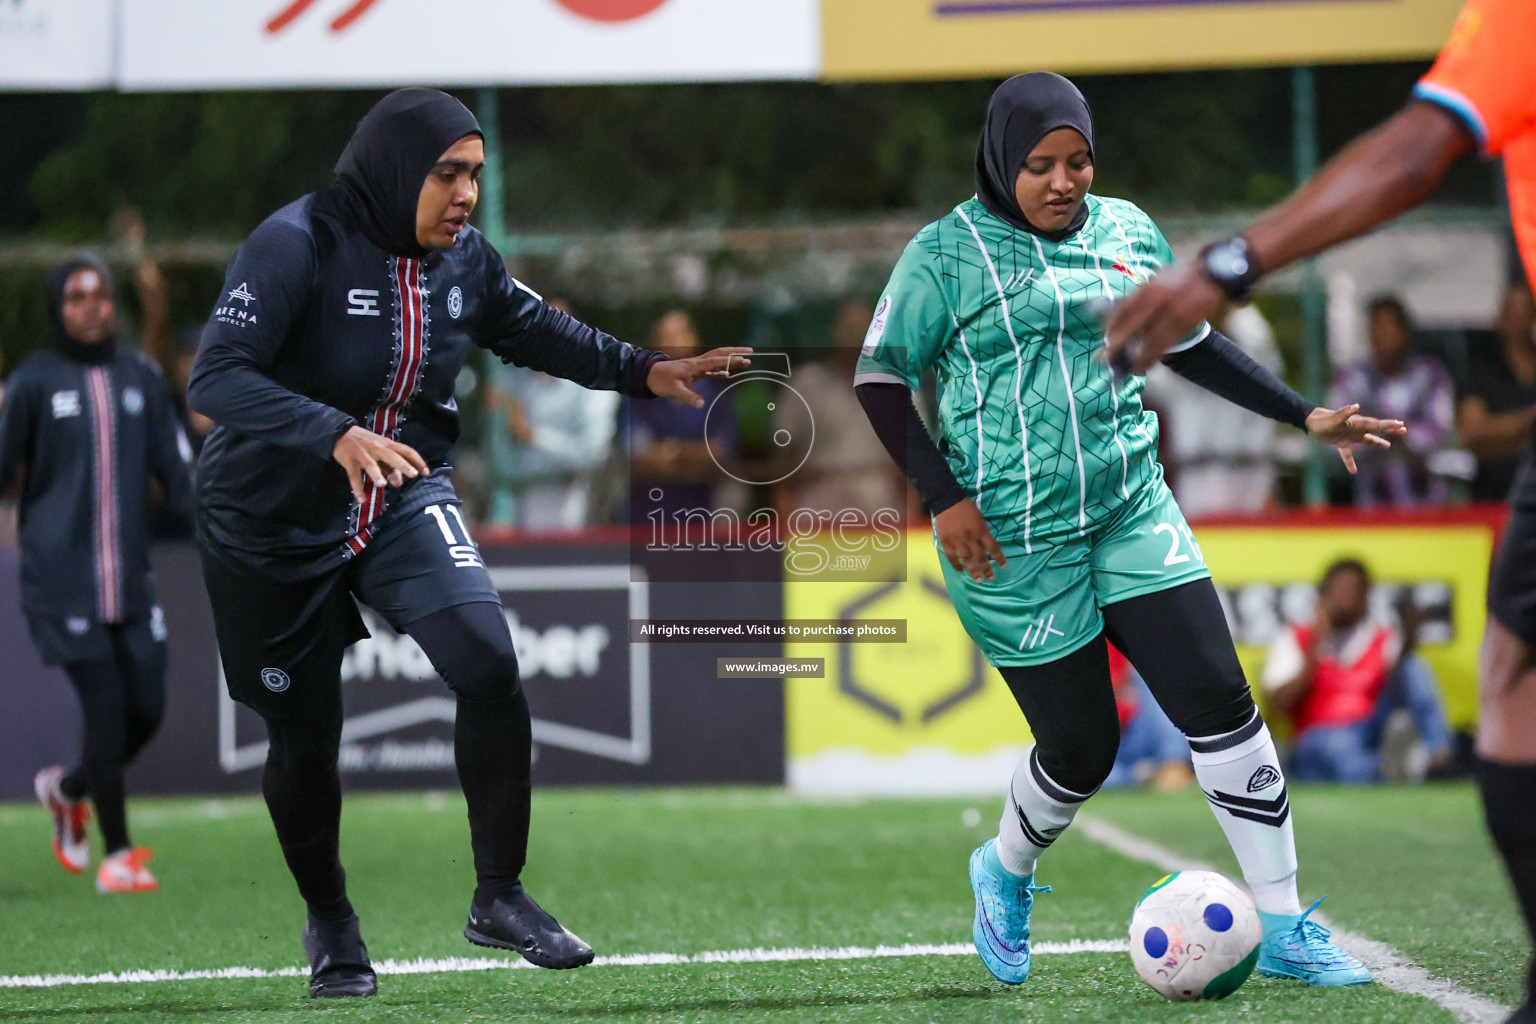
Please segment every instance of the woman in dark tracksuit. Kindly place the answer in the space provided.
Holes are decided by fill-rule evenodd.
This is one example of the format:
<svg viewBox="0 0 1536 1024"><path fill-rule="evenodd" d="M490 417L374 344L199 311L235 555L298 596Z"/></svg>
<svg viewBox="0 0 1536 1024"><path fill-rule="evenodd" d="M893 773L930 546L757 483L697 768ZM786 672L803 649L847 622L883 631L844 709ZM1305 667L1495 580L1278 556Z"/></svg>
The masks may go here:
<svg viewBox="0 0 1536 1024"><path fill-rule="evenodd" d="M48 313L56 344L29 357L11 376L0 412L0 494L19 483L22 603L36 648L46 663L63 667L79 698L84 723L81 757L74 769L45 768L35 776L36 792L53 817L53 850L67 871L81 873L89 863L87 795L95 805L106 854L96 878L102 892L149 891L157 886L146 866L150 851L131 847L126 821L123 770L155 732L162 714L166 673L165 626L149 580L147 520L151 477L158 481L172 516L191 523L191 454L167 383L149 360L117 347L113 282L103 264L84 256L55 267L47 278Z"/></svg>
<svg viewBox="0 0 1536 1024"><path fill-rule="evenodd" d="M283 852L309 910L303 942L310 960L312 996L370 995L377 987L337 855L341 795L336 761L342 725L340 669L345 646L366 635L354 596L415 639L456 695L455 760L467 803L477 883L465 935L476 944L512 949L539 966L570 969L591 962L593 950L533 902L521 885L529 828L531 725L510 634L496 590L468 532L450 476L449 452L459 430L453 387L471 344L487 348L504 360L642 399L664 394L702 405L689 383L724 367L737 348L677 361L618 341L565 315L508 275L499 253L468 223L484 158L481 132L472 114L451 96L414 88L387 95L362 121L336 166L337 184L280 209L255 230L236 254L199 349L188 404L217 423L202 452L198 479L198 536L230 695L264 717L271 742L261 784Z"/></svg>

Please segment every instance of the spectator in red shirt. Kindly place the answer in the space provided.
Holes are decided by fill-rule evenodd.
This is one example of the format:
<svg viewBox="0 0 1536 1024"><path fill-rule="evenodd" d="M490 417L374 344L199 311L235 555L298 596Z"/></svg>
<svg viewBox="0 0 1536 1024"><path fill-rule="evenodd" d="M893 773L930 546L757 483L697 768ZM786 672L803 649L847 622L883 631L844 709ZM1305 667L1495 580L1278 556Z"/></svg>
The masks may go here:
<svg viewBox="0 0 1536 1024"><path fill-rule="evenodd" d="M1371 577L1364 563L1345 558L1328 567L1319 586L1314 622L1289 624L1270 646L1262 678L1271 706L1291 717L1295 730L1290 749L1290 776L1309 781L1360 783L1377 781L1381 771L1380 747L1387 719L1399 707L1407 710L1432 765L1450 758L1451 740L1433 671L1414 654L1413 617L1405 615L1405 634L1369 612Z"/></svg>

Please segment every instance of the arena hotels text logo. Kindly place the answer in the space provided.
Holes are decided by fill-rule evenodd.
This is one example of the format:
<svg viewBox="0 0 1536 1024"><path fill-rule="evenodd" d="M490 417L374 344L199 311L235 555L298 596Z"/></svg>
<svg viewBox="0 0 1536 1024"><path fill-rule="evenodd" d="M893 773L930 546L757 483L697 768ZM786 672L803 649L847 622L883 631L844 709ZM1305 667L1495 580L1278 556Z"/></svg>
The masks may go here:
<svg viewBox="0 0 1536 1024"><path fill-rule="evenodd" d="M247 283L242 281L236 288L227 293L226 304L215 309L214 318L219 322L241 327L258 323L258 315L248 308L257 297L248 290ZM237 301L243 304L240 308L232 304Z"/></svg>
<svg viewBox="0 0 1536 1024"><path fill-rule="evenodd" d="M553 0L563 8L581 17L594 21L614 23L635 20L651 13L665 4L669 0ZM380 4L383 0L353 0L333 8L328 30L338 34L344 32ZM265 31L272 36L281 33L317 5L318 0L292 0L269 17L265 25Z"/></svg>

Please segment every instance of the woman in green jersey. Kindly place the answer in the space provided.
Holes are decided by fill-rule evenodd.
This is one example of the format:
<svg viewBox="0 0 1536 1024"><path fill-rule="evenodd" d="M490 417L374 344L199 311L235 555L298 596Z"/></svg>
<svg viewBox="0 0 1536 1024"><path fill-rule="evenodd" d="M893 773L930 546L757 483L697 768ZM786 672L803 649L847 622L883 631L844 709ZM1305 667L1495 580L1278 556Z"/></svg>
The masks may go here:
<svg viewBox="0 0 1536 1024"><path fill-rule="evenodd" d="M1141 404L1142 377L1117 374L1105 361L1100 312L1172 260L1169 246L1152 220L1131 202L1092 195L1095 134L1086 101L1070 81L1052 73L1011 78L992 97L977 154L977 194L919 233L898 262L866 337L854 385L872 423L919 491L931 516L951 598L962 622L1011 689L1036 739L1013 775L998 835L973 853L969 869L977 904L973 935L980 956L997 979L1016 984L1027 978L1035 863L1109 774L1120 738L1105 644L1124 651L1190 744L1196 775L1237 857L1264 921L1258 970L1323 986L1368 983L1369 970L1334 944L1299 904L1290 808L1274 745L1251 696L1199 546L1166 485L1156 457L1157 421ZM1355 443L1387 446L1403 425L1310 404L1204 323L1165 359L1172 369L1230 400L1335 445L1351 470ZM909 395L931 367L939 384L938 443L923 426Z"/></svg>

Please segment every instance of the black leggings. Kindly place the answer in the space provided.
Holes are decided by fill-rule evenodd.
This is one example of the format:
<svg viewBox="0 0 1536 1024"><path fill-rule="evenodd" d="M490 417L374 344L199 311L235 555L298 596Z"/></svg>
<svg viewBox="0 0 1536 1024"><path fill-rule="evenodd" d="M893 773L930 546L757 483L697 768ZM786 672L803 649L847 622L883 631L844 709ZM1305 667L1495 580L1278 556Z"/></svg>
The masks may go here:
<svg viewBox="0 0 1536 1024"><path fill-rule="evenodd" d="M1188 737L1211 736L1240 728L1252 718L1254 704L1214 587L1208 578L1104 607L1105 632L1070 655L1045 665L999 669L1034 732L1040 766L1061 786L1079 793L1093 793L1110 773L1119 747L1120 726L1110 676L1106 639L1130 659L1171 721Z"/></svg>
<svg viewBox="0 0 1536 1024"><path fill-rule="evenodd" d="M531 723L528 705L520 686L515 651L501 605L479 601L435 612L405 627L456 694L455 759L468 807L475 867L480 890L490 896L517 884L526 858L531 786ZM270 745L262 787L286 860L312 913L324 919L346 918L351 912L337 851L341 800L337 762L342 722L339 684L325 713L291 718L267 717Z"/></svg>
<svg viewBox="0 0 1536 1024"><path fill-rule="evenodd" d="M131 626L107 625L113 657L64 665L82 709L82 743L79 763L61 780L60 790L73 801L89 796L94 805L107 854L130 847L126 818L123 771L156 732L164 710L166 661L164 644L153 639L146 624Z"/></svg>

